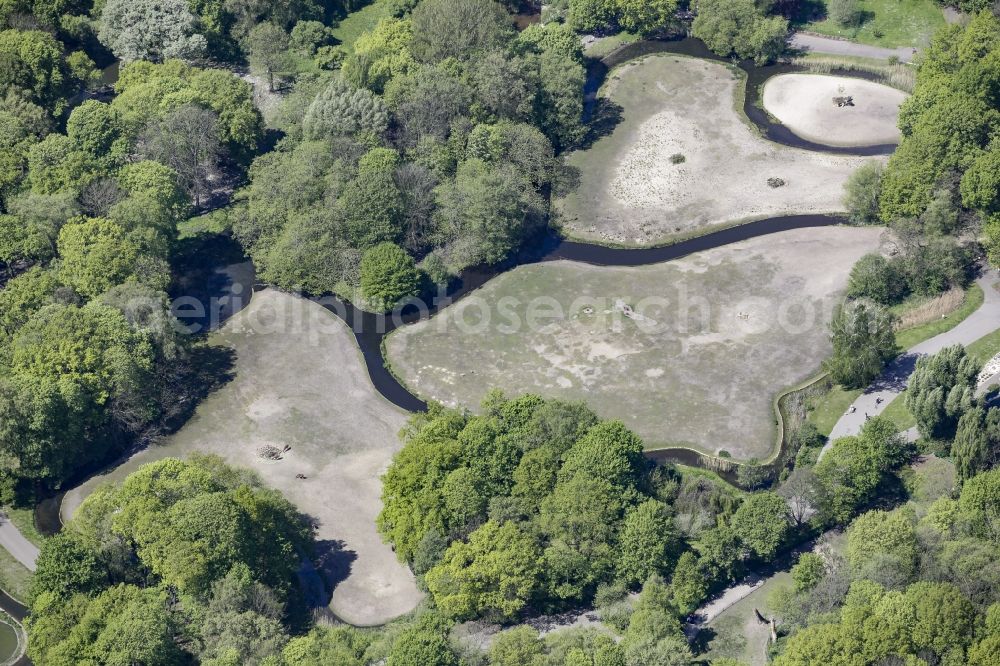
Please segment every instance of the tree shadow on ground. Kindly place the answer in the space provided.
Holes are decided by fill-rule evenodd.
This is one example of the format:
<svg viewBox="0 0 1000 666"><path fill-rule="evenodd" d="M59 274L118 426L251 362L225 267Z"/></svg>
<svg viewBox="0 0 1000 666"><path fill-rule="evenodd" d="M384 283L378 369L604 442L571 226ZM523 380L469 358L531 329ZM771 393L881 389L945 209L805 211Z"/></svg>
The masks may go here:
<svg viewBox="0 0 1000 666"><path fill-rule="evenodd" d="M164 391L168 393L167 410L162 420L162 427L166 433L176 432L190 419L198 405L212 393L223 387L235 378L236 351L230 347L211 345L199 340L191 346L184 361L165 367L164 372L170 374L164 378Z"/></svg>
<svg viewBox="0 0 1000 666"><path fill-rule="evenodd" d="M795 4L794 8L791 12L790 21L793 26L800 26L811 22L824 20L827 16L827 9L824 0L801 0Z"/></svg>
<svg viewBox="0 0 1000 666"><path fill-rule="evenodd" d="M624 116L624 108L612 100L605 98L598 98L594 104L587 127L587 132L578 149L585 150L591 147L602 137L610 135L622 121Z"/></svg>
<svg viewBox="0 0 1000 666"><path fill-rule="evenodd" d="M329 605L334 588L350 575L353 563L358 557L356 552L347 548L343 540L330 539L326 540L317 540L314 545L315 553L313 561L304 558L298 574L305 598L310 607L320 609ZM311 525L317 525L315 519L307 519Z"/></svg>

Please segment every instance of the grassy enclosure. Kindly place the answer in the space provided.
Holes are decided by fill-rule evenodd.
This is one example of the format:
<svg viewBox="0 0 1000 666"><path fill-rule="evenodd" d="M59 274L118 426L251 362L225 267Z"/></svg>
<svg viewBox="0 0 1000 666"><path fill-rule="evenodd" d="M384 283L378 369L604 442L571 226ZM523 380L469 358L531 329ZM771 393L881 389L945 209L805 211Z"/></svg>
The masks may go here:
<svg viewBox="0 0 1000 666"><path fill-rule="evenodd" d="M890 48L901 47L919 47L926 46L934 32L945 24L941 4L932 0L859 0L858 4L860 11L859 20L855 25L842 26L828 16L828 7L831 0L811 0L801 3L798 19L793 22L798 29L823 35L842 38L866 44Z"/></svg>
<svg viewBox="0 0 1000 666"><path fill-rule="evenodd" d="M588 148L565 156L567 179L553 203L556 218L571 237L608 244L632 246L659 244L751 219L791 213L828 213L842 211L842 187L850 173L866 159L793 149L763 139L737 106L744 93L745 77L741 69L716 62L667 54L657 54L634 60L612 71L601 92L604 108L621 119L615 127ZM769 186L768 179L781 178L781 187ZM683 162L672 162L671 155L684 155Z"/></svg>
<svg viewBox="0 0 1000 666"><path fill-rule="evenodd" d="M488 388L498 387L510 393L533 392L587 402L606 418L620 418L643 437L649 446L687 445L712 454L725 449L737 460L770 455L776 435L771 401L780 390L809 378L829 351L826 325L855 259L879 246L879 228L830 227L775 234L702 253L678 261L636 268L602 268L564 261L522 266L501 276L431 320L397 330L385 341L386 356L398 377L420 395L452 405L475 408Z"/></svg>

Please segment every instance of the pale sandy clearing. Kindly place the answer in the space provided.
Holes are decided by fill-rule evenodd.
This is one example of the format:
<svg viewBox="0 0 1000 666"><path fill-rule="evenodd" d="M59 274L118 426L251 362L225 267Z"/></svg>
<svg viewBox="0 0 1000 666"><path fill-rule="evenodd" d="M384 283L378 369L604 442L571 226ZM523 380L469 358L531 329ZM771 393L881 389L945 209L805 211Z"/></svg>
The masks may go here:
<svg viewBox="0 0 1000 666"><path fill-rule="evenodd" d="M677 261L635 268L605 268L564 261L521 266L500 276L430 320L396 330L385 342L387 357L397 375L418 394L451 405L475 409L487 390L497 386L512 395L529 392L586 402L604 418L620 418L651 446L688 445L714 453L724 449L738 459L768 456L776 437L771 402L777 392L810 376L831 351L826 325L856 259L880 246L881 228L828 227L775 234L704 252ZM619 304L630 306L632 317Z"/></svg>
<svg viewBox="0 0 1000 666"><path fill-rule="evenodd" d="M850 173L866 160L860 158L832 155L789 148L761 138L735 105L744 85L744 77L721 63L662 54L633 61L613 71L602 94L622 107L622 119L613 132L597 141L589 150L573 152L565 158L570 172L578 173L554 203L558 220L573 238L627 245L648 245L742 221L793 213L829 213L842 211L842 187ZM784 186L773 188L768 185L768 178L784 179ZM685 161L674 165L669 158L678 153Z"/></svg>
<svg viewBox="0 0 1000 666"><path fill-rule="evenodd" d="M341 321L313 302L273 290L255 293L248 307L229 320L214 339L233 348L237 354L234 379L203 402L192 419L175 435L139 453L109 473L92 479L67 493L62 508L64 517L70 514L99 482L118 481L142 464L168 456L183 456L192 452L216 453L233 464L250 468L320 524L315 537L327 555L325 568L336 582L329 607L340 618L355 625L378 625L413 609L422 597L409 570L398 561L389 545L383 543L373 523L381 507L379 478L401 445L397 435L408 415L388 402L374 390L351 332ZM264 444L293 447L282 461L262 461L255 453Z"/></svg>
<svg viewBox="0 0 1000 666"><path fill-rule="evenodd" d="M762 102L765 109L798 136L822 144L838 146L860 146L898 143L901 135L897 125L899 107L907 97L906 93L891 87L861 79L815 74L783 74L768 79L763 88ZM854 106L838 107L833 101L834 97L852 96Z"/></svg>

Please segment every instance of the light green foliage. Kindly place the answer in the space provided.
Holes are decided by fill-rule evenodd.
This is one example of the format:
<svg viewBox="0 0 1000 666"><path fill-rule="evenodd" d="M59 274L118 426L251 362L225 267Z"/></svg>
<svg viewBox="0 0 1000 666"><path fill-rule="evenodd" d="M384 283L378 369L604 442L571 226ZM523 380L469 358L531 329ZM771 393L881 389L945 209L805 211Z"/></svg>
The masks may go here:
<svg viewBox="0 0 1000 666"><path fill-rule="evenodd" d="M827 0L827 10L828 16L836 22L840 27L849 27L858 25L862 19L862 12L858 0Z"/></svg>
<svg viewBox="0 0 1000 666"><path fill-rule="evenodd" d="M957 477L960 482L972 477L995 466L1000 459L1000 410L993 408L987 409L976 406L963 413L958 422L955 436L951 449L952 459L955 465Z"/></svg>
<svg viewBox="0 0 1000 666"><path fill-rule="evenodd" d="M281 623L301 552L308 547L309 532L295 509L276 492L265 489L252 473L226 467L219 458L197 457L188 462L170 458L141 467L118 486L105 486L87 498L63 533L45 544L32 587L31 658L42 664L70 664L86 658L102 663L181 664L196 655L202 663L268 663L287 643L287 630ZM179 640L197 634L199 641Z"/></svg>
<svg viewBox="0 0 1000 666"><path fill-rule="evenodd" d="M382 243L367 250L363 255L360 268L360 282L362 293L369 304L376 310L389 310L396 306L401 300L418 294L420 285L419 276L412 258L400 247L391 243Z"/></svg>
<svg viewBox="0 0 1000 666"><path fill-rule="evenodd" d="M963 485L962 492L959 499L959 507L965 519L969 521L970 527L974 535L980 538L1000 541L1000 469L995 469L980 474L967 480Z"/></svg>
<svg viewBox="0 0 1000 666"><path fill-rule="evenodd" d="M873 417L863 426L860 435L843 437L834 441L831 447L814 468L821 493L820 508L827 519L844 525L859 507L872 498L883 477L903 463L909 454L893 423L879 417Z"/></svg>
<svg viewBox="0 0 1000 666"><path fill-rule="evenodd" d="M415 71L417 67L410 50L413 35L411 21L391 18L381 20L373 31L363 34L355 43L353 52L343 65L343 77L357 88L366 88L376 92L382 92L391 80Z"/></svg>
<svg viewBox="0 0 1000 666"><path fill-rule="evenodd" d="M702 0L698 6L698 12L692 27L694 36L702 39L713 52L725 56L734 54L741 58L752 59L761 64L774 60L783 50L788 28L788 20L774 16L765 16L752 0Z"/></svg>
<svg viewBox="0 0 1000 666"><path fill-rule="evenodd" d="M938 184L948 172L963 174L961 191L965 205L988 210L995 205L995 192L990 192L991 179L996 177L990 170L995 158L994 151L984 152L1000 123L1000 111L987 101L1000 63L995 54L1000 51L1000 19L985 11L974 16L967 27L949 26L940 30L925 53L920 65L914 94L901 107L900 120L903 140L889 162L885 173L880 204L881 218L887 222L904 217L918 217L928 205Z"/></svg>
<svg viewBox="0 0 1000 666"><path fill-rule="evenodd" d="M699 566L696 555L689 551L682 554L676 564L671 582L672 601L680 614L685 615L693 611L705 598L708 588L706 577Z"/></svg>
<svg viewBox="0 0 1000 666"><path fill-rule="evenodd" d="M530 599L540 573L540 551L533 537L511 522L501 524L490 520L471 534L467 543L455 542L448 548L440 564L428 571L425 578L427 586L441 612L450 618L465 619L481 616L501 620L512 620Z"/></svg>
<svg viewBox="0 0 1000 666"><path fill-rule="evenodd" d="M245 40L246 47L249 53L249 61L252 69L263 73L267 78L269 91L274 92L275 75L284 71L290 67L291 61L288 51L289 47L289 34L279 26L269 22L264 22L253 27Z"/></svg>
<svg viewBox="0 0 1000 666"><path fill-rule="evenodd" d="M916 566L917 552L917 545L912 518L902 511L887 512L876 509L863 514L854 520L848 532L847 558L854 571L861 571L880 557L889 557L904 571L912 575Z"/></svg>
<svg viewBox="0 0 1000 666"><path fill-rule="evenodd" d="M676 558L680 542L680 537L673 522L669 507L661 501L650 499L626 512L620 536L621 554L617 564L620 578L628 583L635 584L646 580L654 574L665 574Z"/></svg>
<svg viewBox="0 0 1000 666"><path fill-rule="evenodd" d="M316 98L308 108L303 123L303 130L308 139L318 139L341 135L353 136L359 133L369 133L373 136L381 136L388 128L388 115L382 100L367 90L353 87L340 77L336 77L330 83Z"/></svg>
<svg viewBox="0 0 1000 666"><path fill-rule="evenodd" d="M582 406L526 396L511 401L493 393L483 402L483 416L469 417L443 409L417 419L406 434L406 445L396 456L383 481L383 509L378 519L379 528L402 558L409 561L424 555L423 541L436 534L470 534L462 542L454 537L441 562L426 574L426 582L440 609L452 617L467 618L483 614L509 618L529 601L543 600L554 605L581 600L616 575L633 582L644 572L669 571L680 542L666 505L641 491L645 469L641 441L618 422L600 422Z"/></svg>
<svg viewBox="0 0 1000 666"><path fill-rule="evenodd" d="M418 618L416 622L404 630L395 642L386 661L387 666L459 666L460 661L451 648L448 636L448 625L439 618L429 614Z"/></svg>
<svg viewBox="0 0 1000 666"><path fill-rule="evenodd" d="M489 647L489 666L533 666L540 663L543 657L543 645L539 637L538 631L528 625L522 625L499 634Z"/></svg>
<svg viewBox="0 0 1000 666"><path fill-rule="evenodd" d="M879 205L884 167L880 162L869 162L860 167L852 173L845 184L844 197L844 204L848 211L851 221L856 224L879 224Z"/></svg>
<svg viewBox="0 0 1000 666"><path fill-rule="evenodd" d="M615 23L626 31L643 34L649 34L668 28L674 21L674 15L677 9L677 0L654 0L646 2L639 0L570 0L568 4L569 23L577 30L584 32L603 31Z"/></svg>
<svg viewBox="0 0 1000 666"><path fill-rule="evenodd" d="M110 105L94 100L87 100L72 111L67 122L66 133L77 149L85 153L92 159L100 163L103 168L108 170L121 164L127 156L128 146L121 134L120 128Z"/></svg>
<svg viewBox="0 0 1000 666"><path fill-rule="evenodd" d="M207 46L205 38L195 32L195 17L190 13L186 0L106 0L101 11L99 35L101 41L120 59L126 62L137 60L149 60L157 62L173 58L192 59L203 53Z"/></svg>
<svg viewBox="0 0 1000 666"><path fill-rule="evenodd" d="M19 30L12 29L0 31L0 98L14 94L49 111L53 117L59 117L68 107L67 97L71 95L79 81L73 77L64 58L62 46L51 34L37 30Z"/></svg>
<svg viewBox="0 0 1000 666"><path fill-rule="evenodd" d="M55 271L36 266L8 281L0 292L0 339L6 344L23 324L39 309L51 302L52 296L59 284Z"/></svg>
<svg viewBox="0 0 1000 666"><path fill-rule="evenodd" d="M672 604L670 587L661 579L655 576L645 582L621 644L627 664L663 664L669 666L682 666L689 663L692 657L677 617L677 611Z"/></svg>
<svg viewBox="0 0 1000 666"><path fill-rule="evenodd" d="M903 285L896 265L880 254L871 253L864 256L852 267L848 284L848 296L852 298L865 298L884 305L889 305L897 301L902 294Z"/></svg>
<svg viewBox="0 0 1000 666"><path fill-rule="evenodd" d="M740 540L750 548L754 555L763 560L769 560L775 555L790 531L790 523L787 504L784 498L772 492L757 492L746 498L731 518L731 527Z"/></svg>
<svg viewBox="0 0 1000 666"><path fill-rule="evenodd" d="M854 301L846 304L836 312L831 323L831 337L833 344L833 354L823 365L834 381L848 388L860 388L866 386L880 374L886 362L895 356L896 351L894 318L887 310L877 305Z"/></svg>
<svg viewBox="0 0 1000 666"><path fill-rule="evenodd" d="M337 664L341 666L364 666L363 657L372 637L358 629L346 625L333 627L316 627L306 635L292 638L282 650L282 657L287 666L324 666L328 664Z"/></svg>
<svg viewBox="0 0 1000 666"><path fill-rule="evenodd" d="M807 591L815 587L823 578L825 574L825 565L822 556L814 553L804 553L799 556L797 563L791 568L791 574L796 592L802 592Z"/></svg>
<svg viewBox="0 0 1000 666"><path fill-rule="evenodd" d="M169 280L169 273L165 266L154 261L157 257L148 255L140 234L128 232L115 222L107 219L80 219L65 225L59 233L60 278L84 297L91 298L122 282L131 281L141 282L159 290L165 289Z"/></svg>
<svg viewBox="0 0 1000 666"><path fill-rule="evenodd" d="M509 39L512 33L512 24L509 15L502 5L492 0L422 0L411 14L413 34L411 49L414 56L420 62L435 63L449 58L468 59L478 53L501 45Z"/></svg>
<svg viewBox="0 0 1000 666"><path fill-rule="evenodd" d="M113 423L135 425L147 424L156 414L156 404L151 401L149 375L153 367L155 352L148 338L132 329L123 315L110 307L97 304L80 307L53 304L42 309L24 324L14 338L7 377L0 387L0 446L5 454L16 457L20 462L15 474L21 477L58 481L82 464L100 459L109 445L107 428Z"/></svg>
<svg viewBox="0 0 1000 666"><path fill-rule="evenodd" d="M997 212L1000 207L1000 145L994 145L989 149L979 154L962 176L961 185L962 204L969 208L977 209L987 213Z"/></svg>
<svg viewBox="0 0 1000 666"><path fill-rule="evenodd" d="M929 438L953 438L961 415L972 408L975 403L975 389L979 367L975 360L968 357L962 345L955 345L944 349L936 354L919 358L914 371L908 382L904 400L906 407L915 418L922 437Z"/></svg>

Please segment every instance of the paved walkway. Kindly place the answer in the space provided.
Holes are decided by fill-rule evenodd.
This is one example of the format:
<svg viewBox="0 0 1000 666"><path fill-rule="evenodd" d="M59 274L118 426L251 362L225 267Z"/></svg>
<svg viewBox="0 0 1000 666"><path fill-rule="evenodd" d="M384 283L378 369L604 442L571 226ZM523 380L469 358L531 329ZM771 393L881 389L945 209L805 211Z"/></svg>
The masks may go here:
<svg viewBox="0 0 1000 666"><path fill-rule="evenodd" d="M810 34L794 33L789 42L792 48L810 52L847 56L855 56L885 60L893 56L897 57L903 62L910 62L916 54L916 50L910 47L888 48L873 46L842 40Z"/></svg>
<svg viewBox="0 0 1000 666"><path fill-rule="evenodd" d="M984 301L981 307L954 328L914 346L889 364L881 376L872 383L854 402L856 412L843 414L830 433L829 440L821 452L820 458L837 438L858 433L868 414L872 416L880 413L902 392L919 356L933 354L948 346L959 344L967 345L1000 328L1000 276L997 271L990 270L976 281L984 291Z"/></svg>
<svg viewBox="0 0 1000 666"><path fill-rule="evenodd" d="M31 571L35 571L35 562L39 554L39 549L24 537L17 528L4 514L0 513L0 545L22 564Z"/></svg>

